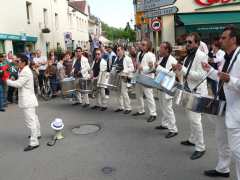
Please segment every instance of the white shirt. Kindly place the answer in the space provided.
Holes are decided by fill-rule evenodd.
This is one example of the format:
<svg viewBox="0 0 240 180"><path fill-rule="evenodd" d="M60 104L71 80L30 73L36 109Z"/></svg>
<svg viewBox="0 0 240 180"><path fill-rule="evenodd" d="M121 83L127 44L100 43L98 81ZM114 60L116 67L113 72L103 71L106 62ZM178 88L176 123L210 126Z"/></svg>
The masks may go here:
<svg viewBox="0 0 240 180"><path fill-rule="evenodd" d="M200 41L199 50L200 50L206 54L207 56L209 52L207 45L207 44L202 41Z"/></svg>
<svg viewBox="0 0 240 180"><path fill-rule="evenodd" d="M214 63L218 63L218 66L222 66L221 65L224 60L225 52L223 50L219 49L215 55L217 57L213 58Z"/></svg>
<svg viewBox="0 0 240 180"><path fill-rule="evenodd" d="M44 63L47 63L47 58L45 56L39 56L41 57L36 57L32 60L37 64ZM39 66L39 70L46 70L47 66L47 64L43 65L41 65Z"/></svg>

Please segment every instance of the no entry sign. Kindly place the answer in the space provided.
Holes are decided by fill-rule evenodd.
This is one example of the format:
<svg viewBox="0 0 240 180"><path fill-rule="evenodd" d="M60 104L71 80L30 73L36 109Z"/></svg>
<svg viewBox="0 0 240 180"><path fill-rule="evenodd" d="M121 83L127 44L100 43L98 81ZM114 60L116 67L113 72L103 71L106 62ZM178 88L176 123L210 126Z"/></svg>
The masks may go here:
<svg viewBox="0 0 240 180"><path fill-rule="evenodd" d="M154 31L161 31L162 27L162 24L160 19L154 18L156 19L152 19L151 21L150 28Z"/></svg>

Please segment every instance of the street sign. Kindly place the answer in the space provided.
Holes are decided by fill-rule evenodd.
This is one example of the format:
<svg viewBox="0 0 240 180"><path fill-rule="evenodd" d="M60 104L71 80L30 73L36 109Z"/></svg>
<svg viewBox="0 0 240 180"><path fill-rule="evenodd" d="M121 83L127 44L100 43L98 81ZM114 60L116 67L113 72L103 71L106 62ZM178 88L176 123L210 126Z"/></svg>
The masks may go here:
<svg viewBox="0 0 240 180"><path fill-rule="evenodd" d="M136 12L142 11L146 11L157 8L165 6L168 6L173 4L177 1L175 0L144 0L144 3L140 4L138 4L136 10L138 11Z"/></svg>
<svg viewBox="0 0 240 180"><path fill-rule="evenodd" d="M145 18L150 18L161 17L159 16L174 14L178 12L178 8L175 6L172 7L161 9L151 11L145 12Z"/></svg>
<svg viewBox="0 0 240 180"><path fill-rule="evenodd" d="M156 19L152 19L151 21L150 28L154 31L160 31L162 28L162 24L160 19L154 18Z"/></svg>

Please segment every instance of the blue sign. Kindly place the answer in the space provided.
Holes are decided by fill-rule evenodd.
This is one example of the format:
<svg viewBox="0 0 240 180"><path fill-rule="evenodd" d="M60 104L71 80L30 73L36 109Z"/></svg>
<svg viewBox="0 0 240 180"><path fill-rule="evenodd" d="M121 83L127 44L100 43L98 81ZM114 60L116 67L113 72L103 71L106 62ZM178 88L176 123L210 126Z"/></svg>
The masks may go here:
<svg viewBox="0 0 240 180"><path fill-rule="evenodd" d="M24 41L35 42L37 41L37 37L27 36L26 33L24 33L20 35L5 34L1 34L0 32L0 40L9 40L20 41Z"/></svg>

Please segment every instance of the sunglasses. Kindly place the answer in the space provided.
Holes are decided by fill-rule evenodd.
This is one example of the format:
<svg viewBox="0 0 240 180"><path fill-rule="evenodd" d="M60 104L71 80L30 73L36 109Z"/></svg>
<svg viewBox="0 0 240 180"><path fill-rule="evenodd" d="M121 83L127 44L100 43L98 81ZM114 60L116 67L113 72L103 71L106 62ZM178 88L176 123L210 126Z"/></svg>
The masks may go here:
<svg viewBox="0 0 240 180"><path fill-rule="evenodd" d="M187 41L184 43L188 44L192 44L194 42L190 41Z"/></svg>
<svg viewBox="0 0 240 180"><path fill-rule="evenodd" d="M96 53L96 55L102 55L100 53Z"/></svg>
<svg viewBox="0 0 240 180"><path fill-rule="evenodd" d="M81 51L75 51L78 52L83 52Z"/></svg>

